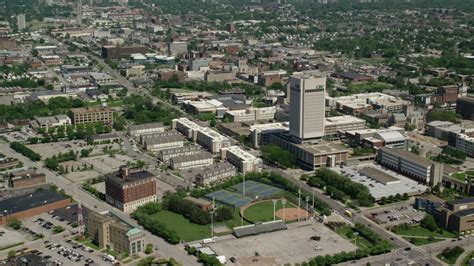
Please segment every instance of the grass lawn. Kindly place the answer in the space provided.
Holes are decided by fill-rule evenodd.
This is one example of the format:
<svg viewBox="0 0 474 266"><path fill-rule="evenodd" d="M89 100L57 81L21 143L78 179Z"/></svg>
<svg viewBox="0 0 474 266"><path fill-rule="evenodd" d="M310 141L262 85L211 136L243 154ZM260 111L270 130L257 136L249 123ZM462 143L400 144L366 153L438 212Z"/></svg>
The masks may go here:
<svg viewBox="0 0 474 266"><path fill-rule="evenodd" d="M427 238L418 238L404 237L402 238L417 246L420 246L437 242L443 241L444 239L435 238L431 240L430 240Z"/></svg>
<svg viewBox="0 0 474 266"><path fill-rule="evenodd" d="M232 228L237 227L242 225L242 220L239 212L239 208L235 208L233 212L233 218L230 220L223 222L217 224L223 224L227 226L228 228L232 230ZM243 225L247 225L249 224L247 221L243 220Z"/></svg>
<svg viewBox="0 0 474 266"><path fill-rule="evenodd" d="M161 211L153 215L153 216L157 217L160 222L166 225L166 227L175 231L176 231L180 238L186 241L192 241L211 237L210 225L200 225L192 223L181 215L176 213L165 210L161 210Z"/></svg>
<svg viewBox="0 0 474 266"><path fill-rule="evenodd" d="M442 233L437 232L439 231L432 232L420 226L416 226L406 230L402 230L400 229L395 231L396 234L406 236L424 236L428 237L430 236L444 238L455 238L456 236L455 234L445 230L442 230Z"/></svg>
<svg viewBox="0 0 474 266"><path fill-rule="evenodd" d="M348 240L353 244L360 248L370 248L372 244L367 240L364 238L360 236L354 235L355 231L349 226L343 226L345 227L340 227L336 229L336 233Z"/></svg>
<svg viewBox="0 0 474 266"><path fill-rule="evenodd" d="M244 216L249 220L255 223L258 222L262 222L273 221L273 203L270 199L270 201L263 201L255 204L247 208L244 212ZM283 208L281 201L278 201L275 210L278 210ZM286 203L285 207L292 207L291 204Z"/></svg>
<svg viewBox="0 0 474 266"><path fill-rule="evenodd" d="M466 174L464 173L453 173L451 176L456 179L461 180L459 181L464 181L466 178Z"/></svg>
<svg viewBox="0 0 474 266"><path fill-rule="evenodd" d="M455 264L459 256L464 253L464 249L463 249L459 247L456 247L447 253L444 251L437 255L437 258L448 264L453 265Z"/></svg>
<svg viewBox="0 0 474 266"><path fill-rule="evenodd" d="M474 256L474 251L473 251L469 253L470 254L466 256L461 263L461 266L468 266L470 265L470 261Z"/></svg>

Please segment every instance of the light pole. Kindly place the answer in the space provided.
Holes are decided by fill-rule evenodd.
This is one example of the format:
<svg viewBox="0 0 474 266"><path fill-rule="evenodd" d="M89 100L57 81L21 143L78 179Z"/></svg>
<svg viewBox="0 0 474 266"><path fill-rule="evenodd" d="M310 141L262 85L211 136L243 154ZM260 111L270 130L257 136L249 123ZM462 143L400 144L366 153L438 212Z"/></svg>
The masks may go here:
<svg viewBox="0 0 474 266"><path fill-rule="evenodd" d="M300 221L300 217L299 212L300 208L301 196L301 188L299 188L298 193L298 221Z"/></svg>
<svg viewBox="0 0 474 266"><path fill-rule="evenodd" d="M277 220L276 219L276 204L278 200L276 199L272 199L273 205L273 221Z"/></svg>
<svg viewBox="0 0 474 266"><path fill-rule="evenodd" d="M212 208L210 214L211 212L211 238L214 238L214 232L213 228L214 224L213 220L214 220L215 204L215 199L213 196L212 203Z"/></svg>
<svg viewBox="0 0 474 266"><path fill-rule="evenodd" d="M285 209L286 199L284 198L283 197L281 201L282 203L283 211L282 215L283 213L283 221L285 221L285 217L286 219L285 214Z"/></svg>
<svg viewBox="0 0 474 266"><path fill-rule="evenodd" d="M310 219L309 218L309 205L308 207L309 203L309 196L307 196L305 197L306 205L306 220Z"/></svg>
<svg viewBox="0 0 474 266"><path fill-rule="evenodd" d="M245 196L245 173L243 176L243 196Z"/></svg>

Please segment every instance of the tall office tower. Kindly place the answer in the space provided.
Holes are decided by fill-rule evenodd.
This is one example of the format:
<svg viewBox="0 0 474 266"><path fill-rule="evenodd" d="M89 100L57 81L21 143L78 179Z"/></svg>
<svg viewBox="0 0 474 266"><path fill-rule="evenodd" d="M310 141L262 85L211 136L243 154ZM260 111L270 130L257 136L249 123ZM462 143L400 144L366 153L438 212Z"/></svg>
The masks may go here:
<svg viewBox="0 0 474 266"><path fill-rule="evenodd" d="M82 20L83 12L82 8L83 8L82 4L82 0L78 0L77 5L77 11L76 9L77 17L77 23L80 25L82 25Z"/></svg>
<svg viewBox="0 0 474 266"><path fill-rule="evenodd" d="M18 15L17 16L17 21L18 31L20 31L20 32L26 29L26 21L25 14L20 14Z"/></svg>
<svg viewBox="0 0 474 266"><path fill-rule="evenodd" d="M295 73L290 79L290 133L292 137L300 143L309 142L316 140L320 140L324 135L325 101L326 77L314 77L306 76L302 73Z"/></svg>

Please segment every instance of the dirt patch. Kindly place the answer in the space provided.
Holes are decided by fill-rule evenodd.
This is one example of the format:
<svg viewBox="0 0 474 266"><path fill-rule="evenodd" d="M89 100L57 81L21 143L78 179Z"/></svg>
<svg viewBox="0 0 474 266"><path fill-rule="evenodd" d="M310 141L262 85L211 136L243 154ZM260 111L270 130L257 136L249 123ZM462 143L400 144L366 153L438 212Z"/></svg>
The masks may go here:
<svg viewBox="0 0 474 266"><path fill-rule="evenodd" d="M298 216L300 219L300 220L304 220L307 218L305 217L310 217L310 215L306 210L295 208L286 208L278 210L275 213L277 217L286 221L293 221L298 220Z"/></svg>

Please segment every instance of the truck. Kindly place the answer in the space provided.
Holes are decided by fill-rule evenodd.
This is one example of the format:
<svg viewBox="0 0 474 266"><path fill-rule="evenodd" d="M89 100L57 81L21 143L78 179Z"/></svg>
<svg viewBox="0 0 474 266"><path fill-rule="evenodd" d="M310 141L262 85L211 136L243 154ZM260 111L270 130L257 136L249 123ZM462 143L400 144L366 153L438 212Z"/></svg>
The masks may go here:
<svg viewBox="0 0 474 266"><path fill-rule="evenodd" d="M347 210L344 211L344 212L346 216L349 216L347 217L352 218L353 215L351 211Z"/></svg>

